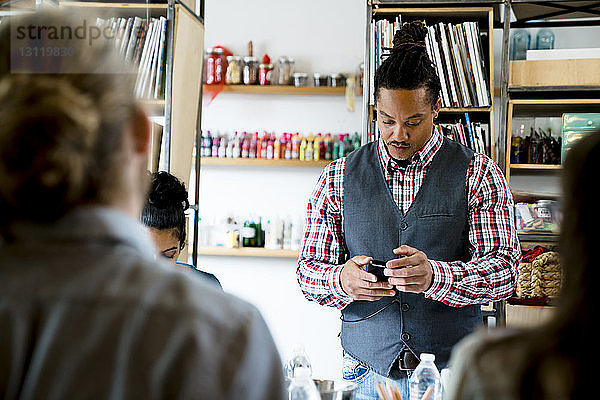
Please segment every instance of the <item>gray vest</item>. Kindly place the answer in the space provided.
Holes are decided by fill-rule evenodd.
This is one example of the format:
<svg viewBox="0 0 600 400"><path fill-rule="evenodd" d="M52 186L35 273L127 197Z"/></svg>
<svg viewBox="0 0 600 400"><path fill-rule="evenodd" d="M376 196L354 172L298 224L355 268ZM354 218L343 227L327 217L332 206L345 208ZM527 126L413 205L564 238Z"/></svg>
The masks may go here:
<svg viewBox="0 0 600 400"><path fill-rule="evenodd" d="M396 257L393 249L405 244L423 251L430 259L440 261L466 261L470 259L468 244L468 204L466 192L466 171L474 153L468 148L444 138L444 142L429 165L426 176L418 193L405 215L400 211L385 180L377 149L378 143L374 142L363 146L349 155L346 162L344 186L344 236L349 256L366 255L385 262ZM480 306L475 305L458 308L448 306L440 302L425 298L423 294L400 293L395 296L400 304L394 304L372 318L353 323L342 322L341 342L345 351L367 365L380 374L387 376L402 350L407 346L418 356L423 352L435 354L438 369L446 366L453 346L462 338L474 330L482 321ZM356 320L371 314L388 304L394 298L386 297L378 301L354 301L342 311L345 320Z"/></svg>

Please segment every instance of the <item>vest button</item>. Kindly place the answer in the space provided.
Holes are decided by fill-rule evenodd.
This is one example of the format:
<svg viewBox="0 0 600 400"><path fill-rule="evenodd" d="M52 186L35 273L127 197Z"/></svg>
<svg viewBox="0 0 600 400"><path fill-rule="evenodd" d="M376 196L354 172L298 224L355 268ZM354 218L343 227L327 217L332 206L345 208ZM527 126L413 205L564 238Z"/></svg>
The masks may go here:
<svg viewBox="0 0 600 400"><path fill-rule="evenodd" d="M405 303L402 303L401 305L401 309L404 313L405 312L409 311L410 307L409 304Z"/></svg>
<svg viewBox="0 0 600 400"><path fill-rule="evenodd" d="M403 221L400 225L400 229L402 230L406 230L408 228L408 224L407 223Z"/></svg>
<svg viewBox="0 0 600 400"><path fill-rule="evenodd" d="M403 334L402 332L401 339L406 342L407 341L409 341L411 337L409 333L404 332Z"/></svg>

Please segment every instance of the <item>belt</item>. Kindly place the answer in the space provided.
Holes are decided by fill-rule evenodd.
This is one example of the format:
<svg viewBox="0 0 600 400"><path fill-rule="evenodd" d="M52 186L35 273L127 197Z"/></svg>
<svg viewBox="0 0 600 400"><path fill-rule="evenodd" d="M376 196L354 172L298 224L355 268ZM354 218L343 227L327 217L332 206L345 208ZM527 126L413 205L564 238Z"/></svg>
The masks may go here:
<svg viewBox="0 0 600 400"><path fill-rule="evenodd" d="M414 353L408 349L403 349L400 354L398 358L398 366L400 371L410 371L415 370L418 365L420 361L418 357Z"/></svg>

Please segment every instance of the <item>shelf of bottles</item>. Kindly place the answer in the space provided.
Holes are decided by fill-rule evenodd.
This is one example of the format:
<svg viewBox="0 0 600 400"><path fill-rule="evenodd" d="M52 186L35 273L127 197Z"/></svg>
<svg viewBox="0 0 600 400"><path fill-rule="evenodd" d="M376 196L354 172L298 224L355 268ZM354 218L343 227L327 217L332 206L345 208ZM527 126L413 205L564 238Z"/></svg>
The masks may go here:
<svg viewBox="0 0 600 400"><path fill-rule="evenodd" d="M268 166L323 167L332 161L347 155L361 145L359 133L316 133L284 132L278 135L273 132L264 132L260 135L258 132L238 131L231 133L216 133L207 130L202 132L201 150L202 164L207 165L254 166Z"/></svg>

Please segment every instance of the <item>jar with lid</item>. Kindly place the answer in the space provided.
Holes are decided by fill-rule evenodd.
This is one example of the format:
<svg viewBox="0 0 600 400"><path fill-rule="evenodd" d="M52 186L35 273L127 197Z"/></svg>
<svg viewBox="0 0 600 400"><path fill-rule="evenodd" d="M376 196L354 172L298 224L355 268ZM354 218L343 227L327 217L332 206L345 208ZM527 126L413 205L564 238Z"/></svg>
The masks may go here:
<svg viewBox="0 0 600 400"><path fill-rule="evenodd" d="M292 85L293 69L295 61L291 58L285 57L287 56L283 56L279 58L277 70L277 81L276 81L278 85Z"/></svg>
<svg viewBox="0 0 600 400"><path fill-rule="evenodd" d="M527 55L527 51L530 47L530 34L524 29L517 29L513 35L512 40L512 60L525 60Z"/></svg>
<svg viewBox="0 0 600 400"><path fill-rule="evenodd" d="M554 45L555 37L552 31L548 29L541 29L536 36L536 49L541 50L554 49Z"/></svg>
<svg viewBox="0 0 600 400"><path fill-rule="evenodd" d="M315 87L326 86L327 86L327 76L319 73L314 73L313 75L314 85Z"/></svg>
<svg viewBox="0 0 600 400"><path fill-rule="evenodd" d="M266 53L263 58L262 62L259 67L259 85L271 85L273 66L271 63L270 57Z"/></svg>
<svg viewBox="0 0 600 400"><path fill-rule="evenodd" d="M294 85L297 87L302 87L307 86L308 74L306 73L294 73L293 76L294 81Z"/></svg>
<svg viewBox="0 0 600 400"><path fill-rule="evenodd" d="M241 56L228 56L227 58L228 64L226 76L226 84L231 85L236 85L242 83L242 78L243 62Z"/></svg>
<svg viewBox="0 0 600 400"><path fill-rule="evenodd" d="M333 73L335 74L330 74L328 77L328 86L333 87L340 87L345 86L345 76L341 74Z"/></svg>
<svg viewBox="0 0 600 400"><path fill-rule="evenodd" d="M222 48L208 48L206 52L207 54L206 60L205 79L207 85L224 83L225 79L226 69L227 69L226 60L224 56L224 52Z"/></svg>
<svg viewBox="0 0 600 400"><path fill-rule="evenodd" d="M257 57L249 56L244 57L243 81L244 85L253 85L257 83L258 77L258 60L255 58Z"/></svg>

